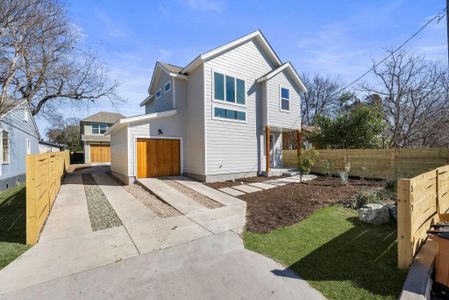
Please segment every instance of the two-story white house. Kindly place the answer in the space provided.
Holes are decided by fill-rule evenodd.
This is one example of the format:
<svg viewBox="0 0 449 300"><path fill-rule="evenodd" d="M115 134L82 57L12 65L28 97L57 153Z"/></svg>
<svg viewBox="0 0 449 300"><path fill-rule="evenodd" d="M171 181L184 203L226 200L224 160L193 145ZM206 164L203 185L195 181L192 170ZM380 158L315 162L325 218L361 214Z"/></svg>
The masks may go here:
<svg viewBox="0 0 449 300"><path fill-rule="evenodd" d="M157 62L155 66L148 90L149 95L141 104L145 109L145 114L133 117L123 118L116 122L106 133L111 135L111 167L113 174L126 183L133 182L134 178L165 176L182 174L206 182L227 180L261 174L270 174L270 168L280 168L282 163L282 132L299 131L301 127L300 104L302 94L306 92L306 88L291 63L281 61L262 33L258 30L222 46L200 55L184 67Z"/></svg>

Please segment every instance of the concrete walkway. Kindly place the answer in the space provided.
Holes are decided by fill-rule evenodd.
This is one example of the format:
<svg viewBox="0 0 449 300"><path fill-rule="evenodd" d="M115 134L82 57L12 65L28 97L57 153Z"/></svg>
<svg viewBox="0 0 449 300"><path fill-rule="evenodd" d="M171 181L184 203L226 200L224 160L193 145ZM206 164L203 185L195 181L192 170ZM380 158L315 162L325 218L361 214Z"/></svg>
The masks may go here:
<svg viewBox="0 0 449 300"><path fill-rule="evenodd" d="M220 191L235 197L246 194L270 189L288 184L295 183L300 183L300 176L298 175L294 176L276 179L266 180L267 181L253 183L236 185L231 187L226 187L218 189ZM309 174L307 175L303 175L302 181L309 181L314 179L318 176Z"/></svg>
<svg viewBox="0 0 449 300"><path fill-rule="evenodd" d="M194 205L188 207L192 199L175 193L156 182L158 192L172 198L169 202L177 206L176 197L182 197L180 203L185 207L184 215L166 218L159 217L115 182L109 175L105 174L106 168L98 167L67 176L41 235L39 243L26 252L0 272L0 299L33 299L37 297L47 299L106 299L110 298L191 299L207 298L230 299L236 298L259 299L287 298L308 299L322 299L321 295L305 282L270 259L244 249L242 240L238 235L245 223L245 202L194 181L180 178L178 182L203 194L225 205L214 210ZM92 173L123 225L93 232L90 224L85 193L80 173Z"/></svg>

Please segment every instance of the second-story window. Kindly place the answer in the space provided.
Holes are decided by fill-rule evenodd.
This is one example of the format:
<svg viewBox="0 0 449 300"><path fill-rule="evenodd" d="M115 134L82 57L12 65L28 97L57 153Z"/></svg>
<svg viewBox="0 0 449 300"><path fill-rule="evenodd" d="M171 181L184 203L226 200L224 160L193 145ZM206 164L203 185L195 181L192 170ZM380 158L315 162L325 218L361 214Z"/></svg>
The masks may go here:
<svg viewBox="0 0 449 300"><path fill-rule="evenodd" d="M168 93L171 89L171 82L167 82L164 86L164 93Z"/></svg>
<svg viewBox="0 0 449 300"><path fill-rule="evenodd" d="M94 135L98 135L103 134L107 131L108 127L108 125L104 123L92 123L92 134Z"/></svg>
<svg viewBox="0 0 449 300"><path fill-rule="evenodd" d="M243 105L245 104L245 81L231 76L224 75L220 73L214 72L214 99L216 100L225 101L231 103L235 103Z"/></svg>
<svg viewBox="0 0 449 300"><path fill-rule="evenodd" d="M162 95L162 93L161 89L160 89L156 91L156 100L160 99Z"/></svg>
<svg viewBox="0 0 449 300"><path fill-rule="evenodd" d="M280 95L281 93L281 110L288 111L289 111L289 106L290 100L289 93L289 89L285 88L281 88Z"/></svg>

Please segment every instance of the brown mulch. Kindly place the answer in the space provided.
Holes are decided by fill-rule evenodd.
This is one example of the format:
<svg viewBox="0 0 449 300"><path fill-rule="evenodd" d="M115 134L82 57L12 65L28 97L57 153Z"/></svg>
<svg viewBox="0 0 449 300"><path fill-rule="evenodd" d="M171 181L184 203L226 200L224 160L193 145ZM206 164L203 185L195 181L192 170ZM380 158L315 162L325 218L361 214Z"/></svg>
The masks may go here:
<svg viewBox="0 0 449 300"><path fill-rule="evenodd" d="M274 176L270 177L262 176L253 176L255 177L250 177L238 179L234 181L215 182L211 183L206 183L207 186L217 189L228 187L236 186L242 184L261 182L269 180L283 178L283 176Z"/></svg>
<svg viewBox="0 0 449 300"><path fill-rule="evenodd" d="M305 218L320 208L344 201L349 199L358 191L364 188L381 186L382 182L378 181L360 180L350 179L348 185L343 185L338 178L332 178L318 177L317 179L303 183L294 184L290 184L271 189L247 194L237 197L247 202L247 230L254 232L265 233L274 229L293 225Z"/></svg>

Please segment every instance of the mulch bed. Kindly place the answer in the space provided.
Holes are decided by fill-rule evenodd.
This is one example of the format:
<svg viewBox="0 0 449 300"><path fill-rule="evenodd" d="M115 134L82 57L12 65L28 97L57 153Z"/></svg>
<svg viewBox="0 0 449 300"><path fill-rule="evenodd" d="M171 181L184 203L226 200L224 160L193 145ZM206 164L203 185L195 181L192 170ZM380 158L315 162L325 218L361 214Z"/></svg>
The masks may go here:
<svg viewBox="0 0 449 300"><path fill-rule="evenodd" d="M238 186L236 185L252 183L261 182L269 180L283 178L283 176L274 176L270 177L260 176L253 176L255 177L250 177L238 179L234 181L215 182L211 183L206 183L206 185L215 189L221 189L219 188Z"/></svg>
<svg viewBox="0 0 449 300"><path fill-rule="evenodd" d="M247 230L252 232L265 233L274 229L292 225L307 217L315 211L323 207L350 199L356 192L365 188L382 186L382 182L376 181L350 179L348 185L343 185L339 179L335 178L318 177L317 179L303 183L290 184L271 189L239 196L239 198L247 202Z"/></svg>

